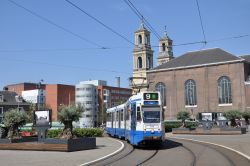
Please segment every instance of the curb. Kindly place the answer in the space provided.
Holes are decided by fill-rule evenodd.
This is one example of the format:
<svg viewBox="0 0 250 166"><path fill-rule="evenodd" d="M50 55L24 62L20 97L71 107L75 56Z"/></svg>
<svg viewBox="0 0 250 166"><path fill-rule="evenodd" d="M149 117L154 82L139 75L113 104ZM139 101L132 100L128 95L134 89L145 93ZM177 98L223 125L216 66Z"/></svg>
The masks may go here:
<svg viewBox="0 0 250 166"><path fill-rule="evenodd" d="M183 138L176 137L170 136L172 137L168 137L171 138L190 141L201 143L213 145L227 149L236 153L242 156L250 161L250 156L247 155L239 151L226 146L214 143L203 141L201 141L193 139Z"/></svg>
<svg viewBox="0 0 250 166"><path fill-rule="evenodd" d="M110 154L107 155L91 161L78 165L79 166L85 166L91 164L92 164L101 160L103 160L107 158L116 154L117 153L118 153L124 149L124 143L120 141L113 138L107 138L110 139L114 140L120 143L121 145L121 147L115 151Z"/></svg>

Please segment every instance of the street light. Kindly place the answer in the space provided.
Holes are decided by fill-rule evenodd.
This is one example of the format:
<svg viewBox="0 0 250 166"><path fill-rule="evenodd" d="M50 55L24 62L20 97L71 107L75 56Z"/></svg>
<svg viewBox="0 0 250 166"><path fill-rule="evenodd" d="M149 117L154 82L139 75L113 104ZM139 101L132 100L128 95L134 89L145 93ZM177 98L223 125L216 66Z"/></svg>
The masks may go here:
<svg viewBox="0 0 250 166"><path fill-rule="evenodd" d="M38 83L37 85L38 91L37 105L37 109L40 110L41 108L40 97L40 93L41 85L44 80L42 78Z"/></svg>

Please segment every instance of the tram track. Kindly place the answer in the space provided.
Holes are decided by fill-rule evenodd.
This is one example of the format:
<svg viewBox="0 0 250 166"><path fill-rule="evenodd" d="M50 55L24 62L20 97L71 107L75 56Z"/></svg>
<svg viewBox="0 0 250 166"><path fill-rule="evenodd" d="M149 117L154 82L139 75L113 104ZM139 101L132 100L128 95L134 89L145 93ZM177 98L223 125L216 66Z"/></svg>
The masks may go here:
<svg viewBox="0 0 250 166"><path fill-rule="evenodd" d="M186 140L171 138L165 141L162 147L158 148L154 147L134 148L133 146L128 143L124 141L125 147L122 151L109 158L91 165L104 166L102 165L115 166L125 166L129 165L134 166L147 166L156 165L158 166L165 165L168 163L173 166L200 166L198 165L207 166L214 165L214 166L218 165L229 166L236 166L240 165L242 166L246 166L250 165L250 162L240 155L239 155L234 152L224 148L207 144Z"/></svg>
<svg viewBox="0 0 250 166"><path fill-rule="evenodd" d="M143 165L144 164L154 157L159 151L157 149L153 154L143 161L136 165L137 166Z"/></svg>
<svg viewBox="0 0 250 166"><path fill-rule="evenodd" d="M183 148L184 148L189 151L192 154L193 158L193 162L190 164L193 166L200 165L200 163L204 162L204 156L207 156L207 165L216 165L212 163L216 163L216 160L212 160L212 157L210 157L214 154L216 154L219 156L220 160L225 160L224 164L228 166L239 166L237 165L247 166L250 164L249 160L248 160L240 155L239 155L234 152L224 148L217 146L209 144L198 142L188 140L180 139L172 139L171 137L171 140L181 143ZM210 151L212 152L207 152Z"/></svg>
<svg viewBox="0 0 250 166"><path fill-rule="evenodd" d="M182 147L188 151L191 155L192 157L192 161L190 165L191 166L196 166L196 158L197 158L195 154L191 149L187 147L182 145Z"/></svg>
<svg viewBox="0 0 250 166"><path fill-rule="evenodd" d="M125 164L127 165L131 165L138 166L143 165L145 164L155 156L157 155L158 151L158 149L154 149L150 148L151 149L136 148L128 143L124 141L122 142L125 144L125 148L119 153L107 159L105 159L96 163L91 164L91 165L98 166L108 165L113 166L120 166L125 165L123 164L127 162L128 159L129 164ZM135 160L139 158L144 160ZM139 155L140 153L140 157L135 157Z"/></svg>

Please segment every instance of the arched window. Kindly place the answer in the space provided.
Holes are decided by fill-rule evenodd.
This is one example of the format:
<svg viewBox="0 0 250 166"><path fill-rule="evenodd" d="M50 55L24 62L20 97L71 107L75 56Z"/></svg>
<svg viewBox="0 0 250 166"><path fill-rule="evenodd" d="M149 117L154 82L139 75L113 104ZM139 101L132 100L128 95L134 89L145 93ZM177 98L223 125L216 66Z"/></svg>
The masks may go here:
<svg viewBox="0 0 250 166"><path fill-rule="evenodd" d="M190 79L191 80L187 80L185 83L185 104L188 106L192 106L197 105L197 99L196 90L196 86L195 81Z"/></svg>
<svg viewBox="0 0 250 166"><path fill-rule="evenodd" d="M139 34L138 39L139 44L142 44L142 36L140 35Z"/></svg>
<svg viewBox="0 0 250 166"><path fill-rule="evenodd" d="M165 43L162 43L162 51L166 51L166 47Z"/></svg>
<svg viewBox="0 0 250 166"><path fill-rule="evenodd" d="M165 105L166 105L166 87L164 83L160 82L156 84L155 89L156 91L160 92L161 96L162 104Z"/></svg>
<svg viewBox="0 0 250 166"><path fill-rule="evenodd" d="M140 57L138 57L137 64L137 68L140 69L142 68L142 58Z"/></svg>
<svg viewBox="0 0 250 166"><path fill-rule="evenodd" d="M232 96L231 87L231 83L230 79L226 76L223 76L218 79L218 94L219 104L231 104L232 102Z"/></svg>

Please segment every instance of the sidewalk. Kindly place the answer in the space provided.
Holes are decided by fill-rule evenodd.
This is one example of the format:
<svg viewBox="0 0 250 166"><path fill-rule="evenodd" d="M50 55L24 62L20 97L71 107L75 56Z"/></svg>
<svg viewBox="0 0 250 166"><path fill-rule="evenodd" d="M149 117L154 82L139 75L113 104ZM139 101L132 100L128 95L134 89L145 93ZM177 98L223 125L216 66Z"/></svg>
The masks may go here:
<svg viewBox="0 0 250 166"><path fill-rule="evenodd" d="M208 142L217 144L224 145L225 146L241 152L248 156L250 156L250 132L246 133L248 134L238 135L188 135L178 134L166 133L166 139L173 137L180 138L184 138L191 139Z"/></svg>
<svg viewBox="0 0 250 166"><path fill-rule="evenodd" d="M96 139L97 143L97 147L96 149L80 151L72 152L61 152L39 151L31 151L9 150L0 150L0 165L17 166L25 166L29 165L40 166L45 166L49 165L58 166L78 166L90 161L92 161L110 154L118 150L122 145L121 143L111 138L105 137L97 137Z"/></svg>

